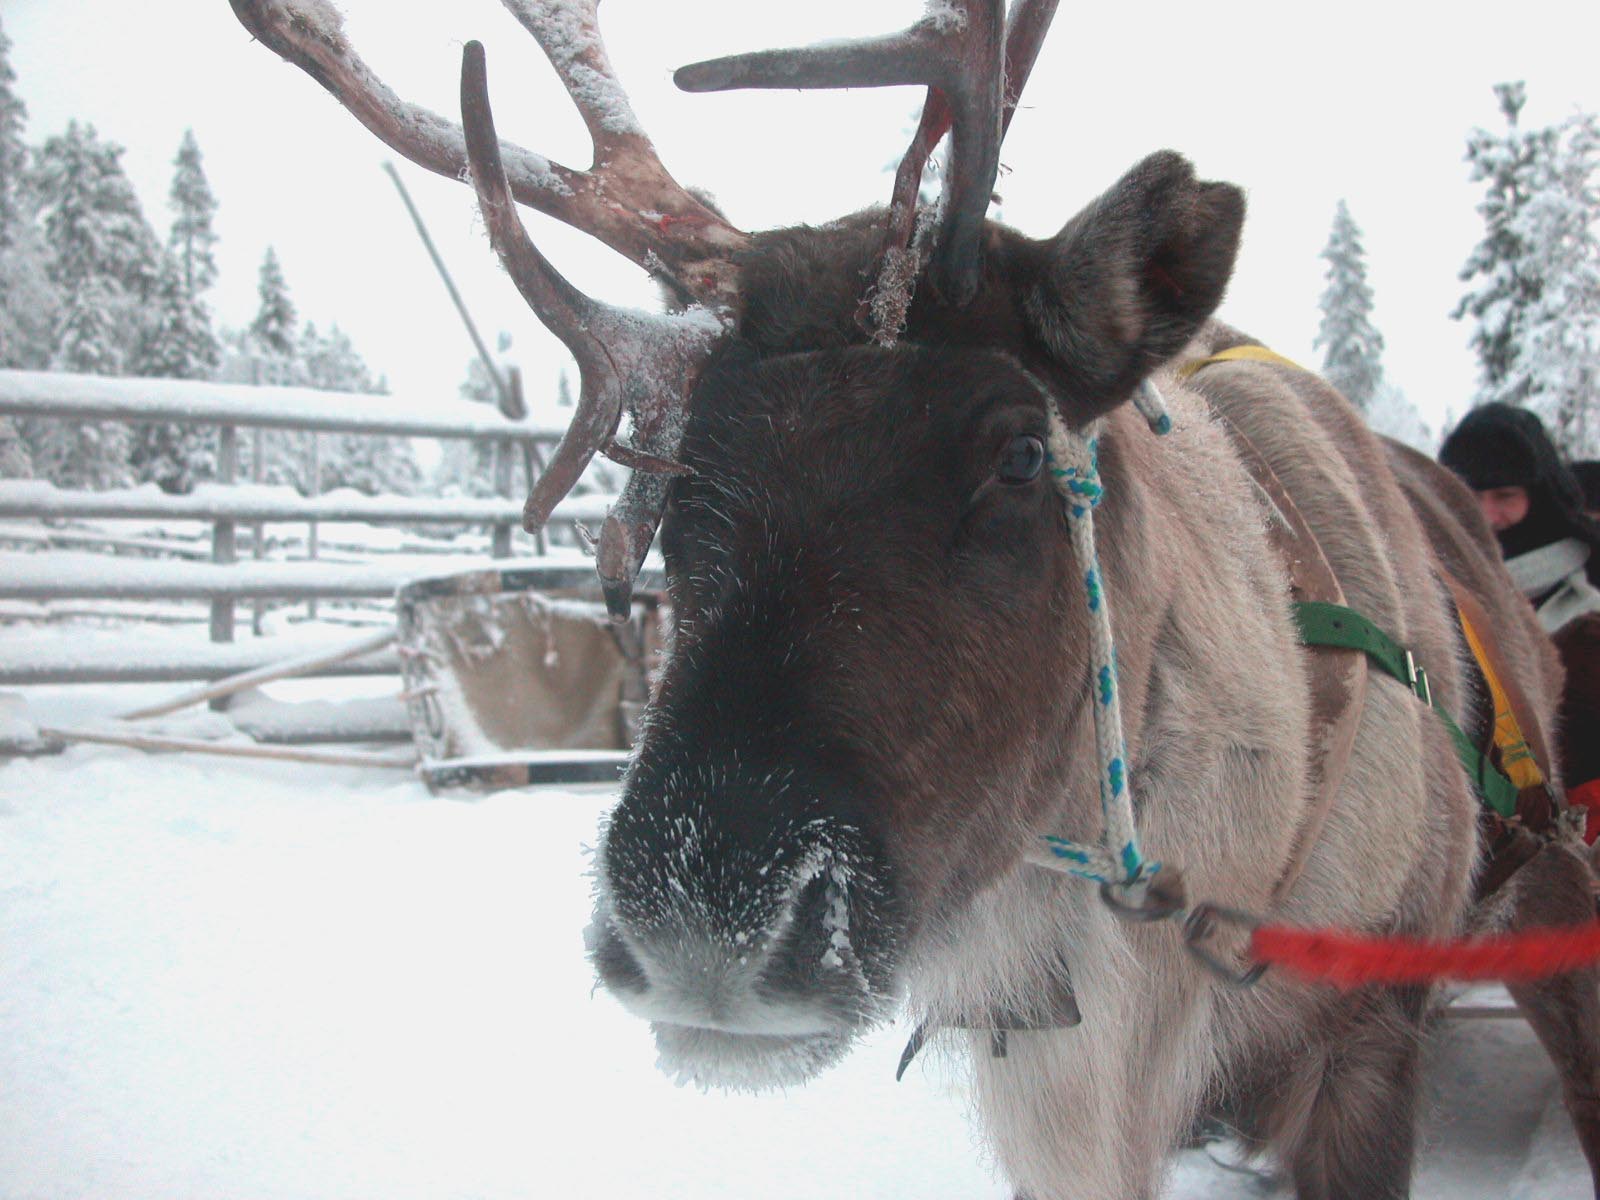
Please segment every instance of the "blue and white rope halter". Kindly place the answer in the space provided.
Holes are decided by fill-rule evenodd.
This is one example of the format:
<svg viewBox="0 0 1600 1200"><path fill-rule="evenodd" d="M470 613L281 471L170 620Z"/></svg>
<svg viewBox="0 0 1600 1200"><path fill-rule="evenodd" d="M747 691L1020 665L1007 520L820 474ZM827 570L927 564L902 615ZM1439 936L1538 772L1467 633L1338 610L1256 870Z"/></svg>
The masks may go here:
<svg viewBox="0 0 1600 1200"><path fill-rule="evenodd" d="M1043 851L1028 856L1034 863L1107 884L1137 889L1154 877L1162 864L1144 859L1139 846L1120 708L1115 647L1094 535L1093 512L1104 494L1098 467L1098 440L1104 421L1092 421L1081 434L1069 430L1052 402L1051 407L1047 467L1066 504L1074 553L1084 572L1085 591L1090 618L1090 660L1099 785L1105 831L1098 846L1046 834ZM1146 379L1136 393L1134 403L1156 434L1167 433L1173 427L1157 388Z"/></svg>

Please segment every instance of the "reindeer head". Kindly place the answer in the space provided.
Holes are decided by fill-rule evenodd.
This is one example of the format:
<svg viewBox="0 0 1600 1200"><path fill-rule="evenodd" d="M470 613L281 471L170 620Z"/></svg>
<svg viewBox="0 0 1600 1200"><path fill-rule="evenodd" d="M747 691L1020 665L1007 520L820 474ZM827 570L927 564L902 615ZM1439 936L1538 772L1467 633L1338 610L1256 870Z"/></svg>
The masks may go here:
<svg viewBox="0 0 1600 1200"><path fill-rule="evenodd" d="M889 209L817 228L744 235L672 183L628 112L599 44L592 0L567 7L506 0L561 70L595 137L596 167L576 173L497 144L487 109L481 48L469 44L463 74L463 134L389 97L339 37L273 0L233 0L254 33L309 70L394 147L443 173L469 166L493 243L526 297L580 361L584 394L574 426L529 500L529 521L541 522L597 449L637 468L600 538L601 577L619 606L659 523L675 622L671 651L601 851L591 952L603 984L656 1027L665 1065L701 1080L748 1085L802 1079L889 1011L907 957L1020 858L1071 777L1070 731L1085 720L1083 581L1044 458L1052 414L1076 429L1123 403L1154 368L1179 351L1218 305L1233 264L1244 207L1237 188L1201 182L1176 154L1150 156L1052 238L1037 242L983 221L1005 122L1055 5L1022 0L1004 37L998 0L970 0L878 42L758 54L683 69L684 87L930 85L929 101ZM688 310L668 317L616 312L579 295L533 248L514 213L514 198L581 225L660 275ZM929 150L951 128L953 166L936 231L914 242L916 188ZM902 304L884 302L920 270L927 278ZM615 439L623 409L633 415L631 446Z"/></svg>

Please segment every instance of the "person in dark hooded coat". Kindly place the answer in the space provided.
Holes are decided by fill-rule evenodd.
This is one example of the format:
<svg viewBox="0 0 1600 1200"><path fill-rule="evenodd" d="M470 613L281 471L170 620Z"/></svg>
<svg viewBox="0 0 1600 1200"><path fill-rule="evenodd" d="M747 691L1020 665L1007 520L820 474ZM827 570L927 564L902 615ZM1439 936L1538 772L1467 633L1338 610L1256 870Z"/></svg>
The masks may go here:
<svg viewBox="0 0 1600 1200"><path fill-rule="evenodd" d="M1444 441L1438 460L1472 488L1499 543L1510 575L1536 609L1540 623L1556 644L1565 672L1559 744L1569 803L1589 807L1589 841L1600 833L1600 524L1588 514L1583 491L1535 413L1496 402L1473 409Z"/></svg>
<svg viewBox="0 0 1600 1200"><path fill-rule="evenodd" d="M1582 490L1585 508L1592 517L1600 513L1600 460L1585 460L1572 463L1571 468Z"/></svg>

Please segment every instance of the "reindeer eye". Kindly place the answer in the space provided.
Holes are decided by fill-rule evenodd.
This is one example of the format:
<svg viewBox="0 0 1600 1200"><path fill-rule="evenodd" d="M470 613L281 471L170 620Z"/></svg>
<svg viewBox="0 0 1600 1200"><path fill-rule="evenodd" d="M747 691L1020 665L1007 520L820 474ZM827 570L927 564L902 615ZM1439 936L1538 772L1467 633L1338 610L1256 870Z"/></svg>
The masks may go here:
<svg viewBox="0 0 1600 1200"><path fill-rule="evenodd" d="M1011 439L1001 451L996 468L996 474L1002 482L1013 484L1029 483L1038 477L1045 460L1045 448L1040 438L1030 435L1020 435Z"/></svg>

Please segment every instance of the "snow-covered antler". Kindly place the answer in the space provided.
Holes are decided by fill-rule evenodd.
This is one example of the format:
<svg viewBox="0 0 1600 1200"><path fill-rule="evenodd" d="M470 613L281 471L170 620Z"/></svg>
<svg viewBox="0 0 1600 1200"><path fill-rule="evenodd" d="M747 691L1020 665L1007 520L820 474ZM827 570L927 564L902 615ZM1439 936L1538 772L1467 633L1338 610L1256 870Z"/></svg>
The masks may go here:
<svg viewBox="0 0 1600 1200"><path fill-rule="evenodd" d="M670 177L638 122L609 61L598 32L595 0L503 0L506 6L537 39L558 72L591 134L595 159L589 170L575 170L513 145L501 146L514 199L582 230L682 291L685 298L718 308L734 301L734 273L728 261L749 239ZM362 59L345 37L340 15L327 0L229 0L240 22L261 42L308 73L381 140L414 163L449 178L463 178L468 164L463 130L456 123L397 96Z"/></svg>
<svg viewBox="0 0 1600 1200"><path fill-rule="evenodd" d="M497 139L490 110L482 46L469 42L463 58L461 125L401 99L367 66L345 38L341 18L326 0L229 0L238 18L255 37L313 77L386 144L420 166L452 178L470 175L495 249L527 302L577 359L582 381L576 417L524 506L524 527L537 531L598 451L634 469L603 526L596 557L612 615L626 616L632 584L660 522L692 388L738 308L736 256L751 240L672 179L634 114L599 37L596 0L501 0L546 52L589 130L595 156L589 170L573 170ZM962 304L975 292L981 269L981 228L997 170L1000 139L1058 0L1018 0L1002 40L1004 0L937 0L923 20L897 35L803 50L768 51L696 64L677 72L678 85L694 92L746 87L835 87L925 83L930 92L916 137L899 171L885 244L883 279L905 260L914 224L916 193L929 153L948 129L953 141L942 225L933 266L934 283L948 300ZM515 210L522 202L593 235L670 286L689 311L655 316L606 306L579 292L538 252ZM624 410L632 417L632 445L615 440Z"/></svg>
<svg viewBox="0 0 1600 1200"><path fill-rule="evenodd" d="M460 126L399 98L371 71L345 39L339 15L322 0L230 0L238 18L257 38L311 75L384 142L427 170L472 180L493 246L524 298L578 361L582 384L575 418L525 502L524 526L540 529L598 451L634 469L602 528L596 559L612 616L627 616L632 585L659 524L681 437L688 398L701 369L725 333L737 300L734 256L750 240L671 178L634 114L598 35L596 0L503 0L548 55L590 132L595 160L589 171L575 171L498 140L490 110L483 50L475 41L464 48ZM666 282L690 308L681 314L655 315L606 306L575 289L537 250L515 210L520 201L589 233ZM615 437L625 409L632 418L632 445L622 445Z"/></svg>
<svg viewBox="0 0 1600 1200"><path fill-rule="evenodd" d="M696 92L749 88L829 88L926 84L930 90L916 134L897 172L884 245L885 276L894 273L896 255L903 255L911 242L916 219L916 196L929 155L948 130L953 142L941 224L931 270L934 284L947 301L964 305L976 291L981 271L981 230L998 169L1001 141L1059 0L1018 0L1006 21L1003 0L937 0L919 23L885 37L731 56L682 67L674 76L679 88Z"/></svg>
<svg viewBox="0 0 1600 1200"><path fill-rule="evenodd" d="M531 530L542 527L557 503L571 490L597 449L634 470L628 484L602 527L597 564L612 615L626 617L632 585L658 525L666 496L666 476L683 470L675 461L688 397L701 368L727 330L723 318L697 306L682 314L659 315L611 307L580 292L559 273L535 246L518 216L503 163L489 103L484 52L481 43L468 42L462 55L461 102L470 174L493 247L525 300L572 353L580 370L581 388L574 419L524 505L524 525ZM625 447L614 440L624 408L633 416L633 444Z"/></svg>

